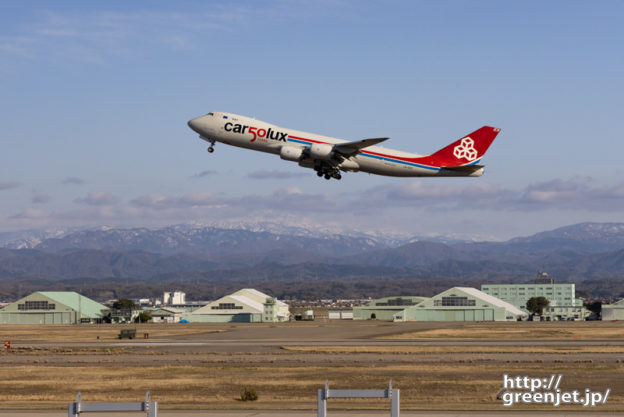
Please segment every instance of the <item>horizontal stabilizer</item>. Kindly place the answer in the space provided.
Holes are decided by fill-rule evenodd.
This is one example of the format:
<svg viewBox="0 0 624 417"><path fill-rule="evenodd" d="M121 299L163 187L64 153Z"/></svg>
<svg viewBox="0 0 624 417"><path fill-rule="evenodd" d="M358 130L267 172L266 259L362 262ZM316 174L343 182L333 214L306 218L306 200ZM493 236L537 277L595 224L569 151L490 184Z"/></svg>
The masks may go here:
<svg viewBox="0 0 624 417"><path fill-rule="evenodd" d="M476 171L482 168L484 168L484 165L461 165L463 166L458 166L440 167L443 169L461 172L471 172Z"/></svg>
<svg viewBox="0 0 624 417"><path fill-rule="evenodd" d="M333 150L343 155L347 156L351 156L357 154L360 150L370 146L373 146L390 138L374 138L366 139L358 141L342 143L334 145Z"/></svg>

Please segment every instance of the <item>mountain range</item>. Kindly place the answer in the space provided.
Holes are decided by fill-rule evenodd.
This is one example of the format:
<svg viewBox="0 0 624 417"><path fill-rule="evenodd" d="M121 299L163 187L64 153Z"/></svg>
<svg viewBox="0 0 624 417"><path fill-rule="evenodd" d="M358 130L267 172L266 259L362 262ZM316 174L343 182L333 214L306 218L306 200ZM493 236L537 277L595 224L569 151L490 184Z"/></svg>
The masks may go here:
<svg viewBox="0 0 624 417"><path fill-rule="evenodd" d="M346 234L302 228L272 230L267 225L227 228L213 226L183 225L152 229L141 228L127 229L103 228L92 230L53 231L49 232L37 231L1 236L0 261L0 284L33 281L50 284L78 280L91 282L111 280L148 284L187 283L208 283L215 285L279 283L284 287L296 282L298 288L318 286L320 282L349 283L353 291L364 283L419 282L420 287L435 288L435 281L472 283L476 286L482 282L524 282L532 279L538 270L547 271L561 282L572 281L577 282L610 279L610 292L624 280L624 223L582 223L502 242L468 242L442 238L435 242L412 237L383 236L362 233Z"/></svg>

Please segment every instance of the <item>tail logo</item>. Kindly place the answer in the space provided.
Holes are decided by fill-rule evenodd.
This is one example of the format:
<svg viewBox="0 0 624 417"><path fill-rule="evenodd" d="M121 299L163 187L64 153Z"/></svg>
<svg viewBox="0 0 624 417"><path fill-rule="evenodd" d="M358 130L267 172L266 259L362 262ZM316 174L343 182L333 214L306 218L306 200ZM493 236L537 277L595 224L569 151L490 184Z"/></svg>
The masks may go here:
<svg viewBox="0 0 624 417"><path fill-rule="evenodd" d="M465 158L470 162L477 159L478 153L474 146L474 141L469 137L467 137L462 139L459 145L454 148L453 153L456 158L459 159Z"/></svg>

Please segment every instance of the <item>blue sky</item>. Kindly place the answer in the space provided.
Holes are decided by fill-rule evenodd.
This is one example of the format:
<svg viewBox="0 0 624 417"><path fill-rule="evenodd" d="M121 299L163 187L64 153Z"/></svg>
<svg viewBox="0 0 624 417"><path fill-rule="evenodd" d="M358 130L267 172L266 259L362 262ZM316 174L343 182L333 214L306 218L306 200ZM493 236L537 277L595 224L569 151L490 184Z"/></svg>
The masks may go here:
<svg viewBox="0 0 624 417"><path fill-rule="evenodd" d="M345 229L503 239L583 221L624 221L623 119L624 69L624 3L617 1L587 2L415 1L266 1L4 2L0 8L0 144L0 232L34 228L114 226L157 226L191 222L264 220ZM286 127L347 139L389 136L388 147L427 154L486 124L503 128L484 160L485 176L467 179L403 179L347 173L341 181L322 181L312 172L275 157L221 145L211 155L185 122L213 110L245 114Z"/></svg>

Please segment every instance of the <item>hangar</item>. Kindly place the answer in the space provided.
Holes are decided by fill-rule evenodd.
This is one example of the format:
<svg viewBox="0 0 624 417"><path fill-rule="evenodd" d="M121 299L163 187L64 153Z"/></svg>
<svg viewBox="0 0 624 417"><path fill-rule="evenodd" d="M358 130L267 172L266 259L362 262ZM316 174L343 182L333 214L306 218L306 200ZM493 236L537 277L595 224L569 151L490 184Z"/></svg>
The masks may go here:
<svg viewBox="0 0 624 417"><path fill-rule="evenodd" d="M362 306L353 307L353 320L360 320L375 319L382 320L394 320L395 314L403 312L408 307L416 305L427 299L426 297L410 296L394 297L387 297L372 301L366 305Z"/></svg>
<svg viewBox="0 0 624 417"><path fill-rule="evenodd" d="M289 308L287 304L254 289L242 289L232 294L225 296L211 303L182 317L189 322L280 322L289 320Z"/></svg>
<svg viewBox="0 0 624 417"><path fill-rule="evenodd" d="M398 314L395 318L396 321L515 321L528 314L504 301L494 297L474 288L466 287L454 287L403 311L402 315Z"/></svg>
<svg viewBox="0 0 624 417"><path fill-rule="evenodd" d="M605 304L602 305L601 316L603 320L624 320L624 299L617 302L609 305Z"/></svg>
<svg viewBox="0 0 624 417"><path fill-rule="evenodd" d="M526 313L506 302L473 288L467 287L454 287L430 298L422 297L390 297L374 301L365 306L354 308L354 319L375 319L397 321L514 321L526 315Z"/></svg>
<svg viewBox="0 0 624 417"><path fill-rule="evenodd" d="M3 308L0 312L0 324L71 324L100 322L109 308L75 292L36 292Z"/></svg>

